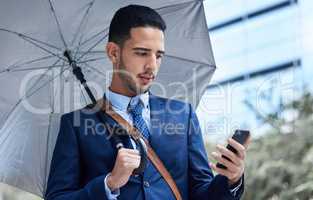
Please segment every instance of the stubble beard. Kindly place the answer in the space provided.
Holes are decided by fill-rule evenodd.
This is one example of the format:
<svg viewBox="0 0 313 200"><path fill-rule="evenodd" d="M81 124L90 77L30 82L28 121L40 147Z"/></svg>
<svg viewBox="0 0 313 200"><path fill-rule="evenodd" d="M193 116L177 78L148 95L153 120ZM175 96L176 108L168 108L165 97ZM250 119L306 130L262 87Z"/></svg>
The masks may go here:
<svg viewBox="0 0 313 200"><path fill-rule="evenodd" d="M146 92L150 89L151 85L145 88L146 87L141 87L140 85L136 83L136 75L133 75L129 73L126 69L125 65L122 58L120 60L120 65L119 67L120 71L118 74L119 77L122 82L123 85L130 91L136 95L142 94Z"/></svg>

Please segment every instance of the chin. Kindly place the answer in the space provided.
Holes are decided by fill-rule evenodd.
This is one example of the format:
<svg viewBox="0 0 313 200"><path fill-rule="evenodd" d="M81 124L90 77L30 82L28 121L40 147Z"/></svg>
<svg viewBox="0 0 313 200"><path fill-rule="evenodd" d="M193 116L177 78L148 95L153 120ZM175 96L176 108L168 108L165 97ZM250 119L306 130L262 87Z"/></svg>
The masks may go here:
<svg viewBox="0 0 313 200"><path fill-rule="evenodd" d="M146 92L150 89L151 85L150 84L146 85L140 84L136 84L138 85L128 85L128 87L130 90L131 91L137 95L142 94Z"/></svg>
<svg viewBox="0 0 313 200"><path fill-rule="evenodd" d="M144 86L140 88L138 89L140 90L138 90L140 94L142 94L146 92L150 89L150 86Z"/></svg>

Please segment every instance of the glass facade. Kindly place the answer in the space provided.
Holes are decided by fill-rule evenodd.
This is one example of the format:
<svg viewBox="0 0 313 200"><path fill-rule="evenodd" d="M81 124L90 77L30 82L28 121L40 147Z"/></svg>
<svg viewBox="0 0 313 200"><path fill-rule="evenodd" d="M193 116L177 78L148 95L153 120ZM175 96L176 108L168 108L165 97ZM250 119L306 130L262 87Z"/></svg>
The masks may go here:
<svg viewBox="0 0 313 200"><path fill-rule="evenodd" d="M263 125L262 118L271 112L279 110L280 104L288 102L298 96L306 85L313 91L311 77L313 73L312 65L313 41L312 35L313 31L313 2L308 0L289 1L279 0L212 0L203 1L217 68L209 87L202 98L197 110L201 126L206 139L217 142L222 142L237 128L246 128L251 130L253 136L262 135L271 125Z"/></svg>

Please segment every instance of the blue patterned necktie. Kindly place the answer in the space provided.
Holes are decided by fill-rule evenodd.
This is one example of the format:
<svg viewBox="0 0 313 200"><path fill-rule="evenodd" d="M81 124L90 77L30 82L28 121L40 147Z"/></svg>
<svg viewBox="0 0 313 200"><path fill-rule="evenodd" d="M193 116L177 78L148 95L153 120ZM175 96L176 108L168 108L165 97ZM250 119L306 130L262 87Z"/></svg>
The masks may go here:
<svg viewBox="0 0 313 200"><path fill-rule="evenodd" d="M144 106L140 100L139 100L134 104L130 103L129 107L129 111L133 119L133 124L148 141L149 139L149 130L146 123L143 118L142 115L142 113Z"/></svg>

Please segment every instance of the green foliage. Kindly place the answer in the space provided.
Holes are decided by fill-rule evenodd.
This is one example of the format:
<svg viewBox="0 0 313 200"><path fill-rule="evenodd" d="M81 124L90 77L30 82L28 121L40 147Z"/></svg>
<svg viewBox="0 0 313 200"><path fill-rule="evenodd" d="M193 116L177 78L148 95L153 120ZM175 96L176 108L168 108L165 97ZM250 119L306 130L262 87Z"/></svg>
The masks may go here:
<svg viewBox="0 0 313 200"><path fill-rule="evenodd" d="M296 200L309 200L313 199L313 169L312 171L313 162L313 98L311 94L307 92L300 98L284 106L282 112L291 111L297 116L290 121L284 120L279 129L274 128L271 132L253 142L250 146L246 163L246 190L244 200L249 200L254 199L258 200L269 199ZM283 134L281 127L288 127L288 132Z"/></svg>
<svg viewBox="0 0 313 200"><path fill-rule="evenodd" d="M279 105L279 112L276 110L267 116L263 116L263 123L270 124L272 128L268 133L261 137L253 140L249 147L246 162L245 177L245 193L242 200L313 200L313 95L306 91L299 99L287 104L283 104ZM206 145L208 153L214 151L212 143ZM285 117L288 112L289 117ZM291 112L293 117L290 117Z"/></svg>
<svg viewBox="0 0 313 200"><path fill-rule="evenodd" d="M272 199L294 200L296 199L307 200L313 197L313 173L312 169L313 163L313 140L312 133L313 125L312 121L308 121L300 124L304 126L295 128L295 132L287 134L270 134L253 142L249 150L246 165L246 192L244 198L246 200L257 199L255 200Z"/></svg>

